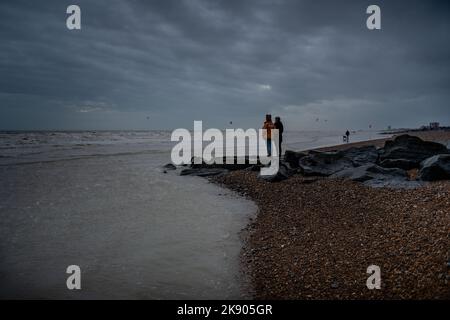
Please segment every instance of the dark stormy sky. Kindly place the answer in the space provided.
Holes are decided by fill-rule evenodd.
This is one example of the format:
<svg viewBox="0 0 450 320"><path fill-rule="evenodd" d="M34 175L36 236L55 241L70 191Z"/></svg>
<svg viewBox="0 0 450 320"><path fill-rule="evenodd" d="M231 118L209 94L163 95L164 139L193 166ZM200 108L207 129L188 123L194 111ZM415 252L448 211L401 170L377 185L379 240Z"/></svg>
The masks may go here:
<svg viewBox="0 0 450 320"><path fill-rule="evenodd" d="M70 0L13 1L1 0L0 8L0 129L149 129L192 128L192 120L204 120L204 126L223 128L232 120L234 127L259 127L265 113L280 115L289 129L363 129L372 124L375 128L417 126L433 121L450 124L450 1L390 1L254 0L190 0L158 1ZM66 7L71 4L79 4L82 12L82 30L71 31L66 28ZM382 30L369 31L366 27L366 7L371 4L380 5L382 12Z"/></svg>

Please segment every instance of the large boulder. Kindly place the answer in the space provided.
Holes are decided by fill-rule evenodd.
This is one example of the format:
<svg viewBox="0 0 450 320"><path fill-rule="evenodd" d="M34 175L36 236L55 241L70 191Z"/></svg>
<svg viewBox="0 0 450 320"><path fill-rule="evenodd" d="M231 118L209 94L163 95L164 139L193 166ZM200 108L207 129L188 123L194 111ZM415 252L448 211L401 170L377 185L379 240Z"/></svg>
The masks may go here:
<svg viewBox="0 0 450 320"><path fill-rule="evenodd" d="M386 159L382 161L381 160L380 166L386 168L399 168L405 170L410 170L418 167L416 161L414 161L406 159Z"/></svg>
<svg viewBox="0 0 450 320"><path fill-rule="evenodd" d="M443 155L438 155L431 157L427 159L422 162L418 177L420 180L427 181L447 180L450 179L450 154L445 154Z"/></svg>
<svg viewBox="0 0 450 320"><path fill-rule="evenodd" d="M180 173L181 176L193 176L204 177L215 176L224 174L228 172L228 170L221 168L189 168L187 169L183 169Z"/></svg>
<svg viewBox="0 0 450 320"><path fill-rule="evenodd" d="M277 182L285 180L292 176L295 172L296 171L290 169L286 164L282 163L280 163L278 172L276 174L268 176L259 174L257 178L270 182Z"/></svg>
<svg viewBox="0 0 450 320"><path fill-rule="evenodd" d="M423 160L438 154L448 154L449 152L446 146L435 142L425 141L417 137L408 135L401 135L392 140L386 142L384 147L380 151L380 161L383 161L387 159L403 159L411 161L418 167Z"/></svg>
<svg viewBox="0 0 450 320"><path fill-rule="evenodd" d="M331 178L342 178L364 183L366 185L373 187L409 188L413 188L421 185L418 182L409 180L408 176L405 170L394 168L384 168L374 164L367 164L359 167L350 168L340 171L332 175Z"/></svg>
<svg viewBox="0 0 450 320"><path fill-rule="evenodd" d="M219 175L235 170L242 170L254 166L254 164L250 161L248 156L240 158L236 157L231 159L231 163L227 163L227 158L223 157L220 162L216 160L214 163L206 163L203 159L199 159L199 161L193 156L191 160L191 164L187 168L182 170L180 173L181 176L193 176L206 177Z"/></svg>
<svg viewBox="0 0 450 320"><path fill-rule="evenodd" d="M299 160L307 156L307 154L303 152L297 152L289 150L286 150L284 156L284 161L289 164L290 167L294 169L298 168L299 166Z"/></svg>
<svg viewBox="0 0 450 320"><path fill-rule="evenodd" d="M370 163L375 163L378 159L378 151L376 147L372 145L371 146L355 147L350 148L346 150L342 151L344 157L351 160L354 166L356 167L364 165Z"/></svg>
<svg viewBox="0 0 450 320"><path fill-rule="evenodd" d="M376 178L385 177L395 177L408 178L406 171L396 168L383 168L375 164L368 164L361 166L352 168L348 168L344 170L340 171L336 173L331 176L333 178L345 178L350 179L354 181L363 182Z"/></svg>
<svg viewBox="0 0 450 320"><path fill-rule="evenodd" d="M210 164L203 161L200 163L196 163L195 158L191 158L191 163L188 168L184 169L180 172L181 177L186 175L204 177L219 175L224 174L230 171L240 170L255 171L259 171L263 166L263 165L258 158L255 165L255 161L250 161L249 157L247 156L241 158L235 157L229 161L233 163L227 163L225 156L220 163L215 162ZM276 175L264 177L265 180L270 181L280 181L290 176L296 172L290 169L287 163L280 162L280 170Z"/></svg>
<svg viewBox="0 0 450 320"><path fill-rule="evenodd" d="M314 151L310 151L309 155L300 159L299 163L299 167L304 176L329 176L337 172L350 167L354 167L351 159L345 158L343 152L339 151L325 152Z"/></svg>
<svg viewBox="0 0 450 320"><path fill-rule="evenodd" d="M376 162L378 158L378 149L374 146L365 146L360 148L355 147L340 151L323 152L315 151L310 151L309 155L300 159L299 162L299 166L303 174L307 176L328 176L345 169L356 167Z"/></svg>
<svg viewBox="0 0 450 320"><path fill-rule="evenodd" d="M171 163L169 163L163 166L163 168L167 170L176 170L176 166Z"/></svg>
<svg viewBox="0 0 450 320"><path fill-rule="evenodd" d="M224 169L233 171L234 170L243 170L249 167L251 167L258 163L259 166L260 162L257 158L255 164L255 161L250 161L249 156L241 157L234 156L234 158L229 159L227 164L227 158L225 155L218 164L217 160L210 164L205 162L206 161L201 160L201 163L196 163L196 159L194 156L191 160L190 168L195 169Z"/></svg>

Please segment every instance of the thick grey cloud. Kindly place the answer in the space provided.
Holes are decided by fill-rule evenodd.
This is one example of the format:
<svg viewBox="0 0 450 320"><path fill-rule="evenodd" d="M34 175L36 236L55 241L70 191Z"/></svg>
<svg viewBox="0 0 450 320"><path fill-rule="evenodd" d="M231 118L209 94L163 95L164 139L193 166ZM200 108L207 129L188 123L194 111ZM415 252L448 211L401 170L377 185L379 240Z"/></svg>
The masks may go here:
<svg viewBox="0 0 450 320"><path fill-rule="evenodd" d="M416 126L435 120L450 124L449 90L450 80L450 3L446 1L381 1L255 0L91 1L13 1L0 2L0 129L152 129L191 127L193 120L204 120L207 126L224 127L231 120L235 126L247 127L259 126L264 113L270 112L282 116L290 129L309 129L366 128L370 123L379 128L388 126ZM77 3L82 9L82 31L69 31L66 27L66 7ZM366 28L366 7L377 3L382 9L382 30L370 31Z"/></svg>

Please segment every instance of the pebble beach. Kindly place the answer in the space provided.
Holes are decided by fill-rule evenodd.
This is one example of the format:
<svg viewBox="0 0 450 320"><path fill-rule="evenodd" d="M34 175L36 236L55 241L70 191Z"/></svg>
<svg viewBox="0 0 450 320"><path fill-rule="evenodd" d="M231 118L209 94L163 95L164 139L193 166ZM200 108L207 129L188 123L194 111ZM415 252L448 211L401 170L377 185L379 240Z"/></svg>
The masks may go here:
<svg viewBox="0 0 450 320"><path fill-rule="evenodd" d="M257 178L257 172L241 170L212 178L214 182L234 190L255 202L259 209L256 218L250 221L243 234L245 245L241 253L241 259L244 272L250 281L252 296L258 299L450 299L450 180L433 182L416 189L371 188L354 181L296 175L284 181L271 183ZM371 265L380 266L382 282L381 289L369 290L366 285L367 269ZM421 136L423 140L444 141L449 139L450 133L446 131ZM327 148L333 150L348 148L353 144ZM358 145L374 145L373 140ZM382 144L387 139L381 139L378 143Z"/></svg>

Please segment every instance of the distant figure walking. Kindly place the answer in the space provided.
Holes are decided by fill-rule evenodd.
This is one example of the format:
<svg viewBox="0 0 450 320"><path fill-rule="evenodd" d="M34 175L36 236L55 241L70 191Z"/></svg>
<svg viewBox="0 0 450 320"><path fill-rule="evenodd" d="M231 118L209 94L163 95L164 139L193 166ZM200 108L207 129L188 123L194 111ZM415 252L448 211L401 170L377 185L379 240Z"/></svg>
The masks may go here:
<svg viewBox="0 0 450 320"><path fill-rule="evenodd" d="M279 151L278 156L281 157L282 153L282 144L284 127L282 122L281 121L280 117L275 117L275 121L274 125L275 129L278 129L279 133Z"/></svg>
<svg viewBox="0 0 450 320"><path fill-rule="evenodd" d="M349 144L349 139L350 133L348 129L345 134L347 144L348 142Z"/></svg>
<svg viewBox="0 0 450 320"><path fill-rule="evenodd" d="M266 140L267 149L267 153L270 158L271 155L271 146L272 148L271 141L271 130L274 129L275 129L275 127L272 121L272 117L270 114L266 114L266 119L262 128L266 130L264 135L263 136Z"/></svg>

